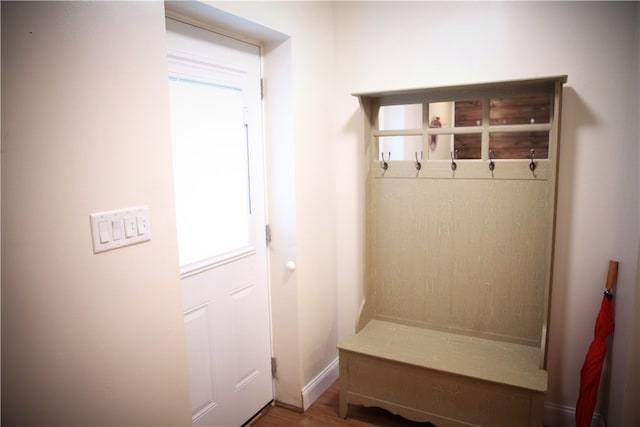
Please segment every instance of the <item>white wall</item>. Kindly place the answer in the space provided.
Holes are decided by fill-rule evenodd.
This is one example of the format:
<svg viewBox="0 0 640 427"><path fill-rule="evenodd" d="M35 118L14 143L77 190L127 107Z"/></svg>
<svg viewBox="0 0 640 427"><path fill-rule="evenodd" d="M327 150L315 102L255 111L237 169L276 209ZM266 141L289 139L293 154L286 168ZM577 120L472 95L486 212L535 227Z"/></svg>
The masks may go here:
<svg viewBox="0 0 640 427"><path fill-rule="evenodd" d="M637 91L638 72L632 61L638 48L634 33L637 3L532 3L510 2L481 3L435 2L336 2L335 7L336 84L335 117L340 134L335 146L345 155L339 158L337 182L348 183L337 193L338 231L352 230L341 234L338 284L340 303L340 334L348 332L362 292L352 284L360 282L361 249L352 243L362 235L354 226L362 216L362 184L353 176L361 161L361 120L358 116L357 100L348 95L355 92L501 80L568 74L564 103L561 142L556 251L548 359L549 387L546 400L563 408L576 406L580 368L593 333L593 325L602 295L609 259L620 260L616 309L616 329L612 353L611 390L608 425L619 426L623 411L621 394L625 383L632 303L634 295L639 235Z"/></svg>
<svg viewBox="0 0 640 427"><path fill-rule="evenodd" d="M274 331L285 351L285 403L302 406L300 390L335 359L337 339L353 331L362 294L363 178L362 119L354 92L569 74L563 115L555 273L549 352L550 389L546 400L562 408L576 405L579 369L590 340L609 259L620 260L608 426L622 426L621 417L630 411L621 397L627 376L629 337L638 252L640 198L638 168L638 83L637 52L637 3L239 2L218 2L213 5L247 21L226 20L237 30L253 31L266 42L267 107L281 108L271 121L267 110L267 144L282 145L268 154L285 168L275 189L282 204L268 208L283 233L275 232L271 287L281 294L273 317L288 326ZM161 3L59 3L44 5L3 2L2 185L2 276L3 418L12 419L26 407L24 422L44 420L66 424L188 424L189 408L173 212L164 47L164 17ZM88 213L146 203L151 207L152 242L96 256L91 253ZM276 267L291 257L299 267L291 276ZM274 85L267 79L282 63L286 70ZM263 37L255 23L269 29Z"/></svg>
<svg viewBox="0 0 640 427"><path fill-rule="evenodd" d="M640 394L640 249L639 252L639 260L634 301L630 322L630 337L628 357L628 364L625 378L624 389L617 388L616 393L616 398L620 399L623 393L622 413L620 425L625 426L640 425L640 405L637 404L637 398ZM632 57L636 77L640 75L640 5L636 10L635 47ZM640 104L640 78L636 78L635 85L630 85L629 89L632 94L634 90L638 98L636 102ZM620 402L613 402L613 392L610 400L610 413L620 408ZM635 121L638 133L640 136L640 121ZM640 115L636 109L636 118ZM634 123L633 118L629 122ZM640 157L637 163L640 164ZM640 185L637 190L640 192ZM640 217L636 219L640 221Z"/></svg>
<svg viewBox="0 0 640 427"><path fill-rule="evenodd" d="M2 417L3 425L189 425L191 421L173 203L166 74L164 12L161 2L124 3L64 2L2 2ZM149 204L152 239L146 243L94 256L88 220L91 212Z"/></svg>
<svg viewBox="0 0 640 427"><path fill-rule="evenodd" d="M334 356L334 322L337 315L337 338L353 331L362 294L363 176L362 120L356 99L349 94L357 92L569 74L564 103L558 211L558 226L549 353L550 388L546 400L555 407L572 409L577 398L579 369L591 338L592 326L599 304L609 259L620 260L616 337L613 342L611 396L623 390L637 257L638 225L638 128L633 126L639 107L628 89L638 81L637 68L633 69L634 31L637 3L582 3L334 2L331 6L323 2L215 2L216 7L282 32L291 38L294 142L295 152L298 278L298 313L301 383L306 383ZM610 425L618 425L622 399L611 399ZM322 215L335 208L335 222ZM336 238L333 255L328 233ZM322 154L331 146L332 161ZM337 309L331 305L336 294ZM327 119L334 124L328 131Z"/></svg>

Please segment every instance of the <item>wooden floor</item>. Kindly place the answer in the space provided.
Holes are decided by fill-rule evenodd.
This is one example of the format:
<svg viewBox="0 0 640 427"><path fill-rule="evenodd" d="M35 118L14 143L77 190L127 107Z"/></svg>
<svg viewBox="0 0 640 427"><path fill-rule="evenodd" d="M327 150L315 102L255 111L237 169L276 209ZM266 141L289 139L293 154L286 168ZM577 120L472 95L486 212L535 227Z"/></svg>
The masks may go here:
<svg viewBox="0 0 640 427"><path fill-rule="evenodd" d="M418 426L425 427L434 425L429 423L419 423L410 421L378 408L368 408L351 405L346 419L339 418L338 411L339 383L337 380L306 412L302 413L276 406L270 406L259 416L247 425L253 427L312 426L354 426L358 427L373 426L395 427L404 426Z"/></svg>

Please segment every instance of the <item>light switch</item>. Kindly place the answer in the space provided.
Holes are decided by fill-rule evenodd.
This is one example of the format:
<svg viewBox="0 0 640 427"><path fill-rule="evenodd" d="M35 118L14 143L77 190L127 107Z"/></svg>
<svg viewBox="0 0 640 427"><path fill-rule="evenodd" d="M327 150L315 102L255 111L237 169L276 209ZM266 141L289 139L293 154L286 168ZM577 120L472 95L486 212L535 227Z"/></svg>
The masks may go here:
<svg viewBox="0 0 640 427"><path fill-rule="evenodd" d="M136 229L135 218L132 216L125 216L124 220L125 230L125 237L130 238L136 235Z"/></svg>
<svg viewBox="0 0 640 427"><path fill-rule="evenodd" d="M100 221L98 225L99 231L99 239L101 243L106 243L110 241L111 240L109 230L108 221Z"/></svg>
<svg viewBox="0 0 640 427"><path fill-rule="evenodd" d="M148 228L147 218L143 215L139 213L136 217L137 227L138 234L141 235L145 234L147 232Z"/></svg>
<svg viewBox="0 0 640 427"><path fill-rule="evenodd" d="M123 238L123 224L122 220L118 219L114 220L112 220L112 230L113 240L119 240Z"/></svg>
<svg viewBox="0 0 640 427"><path fill-rule="evenodd" d="M150 240L150 233L149 210L147 206L136 207L90 214L91 229L93 240L93 244L94 254L143 242Z"/></svg>

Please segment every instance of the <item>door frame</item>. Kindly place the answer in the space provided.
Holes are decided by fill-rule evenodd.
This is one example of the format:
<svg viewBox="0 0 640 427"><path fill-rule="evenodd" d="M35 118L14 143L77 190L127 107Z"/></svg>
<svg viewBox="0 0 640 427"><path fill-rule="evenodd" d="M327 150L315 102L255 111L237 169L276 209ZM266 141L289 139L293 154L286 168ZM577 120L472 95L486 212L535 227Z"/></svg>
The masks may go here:
<svg viewBox="0 0 640 427"><path fill-rule="evenodd" d="M252 209L257 216L251 223L255 226L250 229L252 241L249 246L243 247L205 260L192 263L180 267L180 277L181 285L185 284L184 280L193 280L194 276L204 274L209 270L214 270L231 263L240 262L246 258L256 256L258 261L256 267L260 274L266 305L260 304L260 311L264 310L262 315L269 325L264 325L268 331L268 357L273 361L273 332L270 271L271 271L268 243L265 237L267 229L261 226L268 223L268 188L266 158L267 152L264 133L264 104L262 94L255 91L256 83L252 83L252 102L245 105L245 111L248 106L250 116L258 117L257 123L248 122L246 138L251 140L253 151L246 152L250 163L260 164L257 171L249 172L252 177L250 183L250 188L255 188L256 184L260 185L262 195L255 200L252 194L249 206L257 204L262 205L257 209ZM258 68L258 74L252 73L252 82L256 82L255 77L259 79L261 87L263 71L263 48L260 44L248 42L242 39L225 34L196 22L177 17L167 11L165 15L165 23L169 20L211 33L226 39L231 39L241 44L250 45L257 50ZM172 58L180 70L182 62L191 55L167 49L168 58ZM269 398L262 403L261 408L270 404L275 398L275 390L273 370L268 370L270 391ZM184 314L188 315L201 306L183 307ZM193 59L196 64L205 58L195 54ZM233 293L243 293L247 286L243 286ZM222 42L226 49L236 50L236 47L227 46ZM215 69L217 61L213 60L211 64ZM264 365L257 370L265 372ZM255 95L261 96L256 103ZM246 421L256 414L252 414ZM239 48L239 53L244 50ZM244 51L241 55L248 54Z"/></svg>
<svg viewBox="0 0 640 427"><path fill-rule="evenodd" d="M277 362L277 372L274 378L274 401L302 410L302 380L298 327L297 273L286 270L287 261L296 260L296 200L293 116L294 118L293 90L291 79L293 64L291 37L285 34L206 4L195 2L165 2L165 16L261 46L264 84L263 119L265 154L267 221L271 227L273 241L268 250L272 353Z"/></svg>

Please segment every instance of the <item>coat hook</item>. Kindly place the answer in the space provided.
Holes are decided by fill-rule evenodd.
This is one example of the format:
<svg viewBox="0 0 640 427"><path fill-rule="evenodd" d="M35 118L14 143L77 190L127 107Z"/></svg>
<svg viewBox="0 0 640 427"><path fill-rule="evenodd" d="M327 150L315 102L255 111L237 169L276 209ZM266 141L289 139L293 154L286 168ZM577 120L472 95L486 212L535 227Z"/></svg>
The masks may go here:
<svg viewBox="0 0 640 427"><path fill-rule="evenodd" d="M415 160L416 158L415 166L416 170L420 171L422 166L421 161L419 161L423 159L423 152L421 152L420 160L418 160L417 150L415 153Z"/></svg>
<svg viewBox="0 0 640 427"><path fill-rule="evenodd" d="M529 164L529 168L532 172L535 171L535 170L537 166L535 160L534 162L535 156L535 151L536 150L532 149L530 151L530 158L531 160Z"/></svg>
<svg viewBox="0 0 640 427"><path fill-rule="evenodd" d="M489 150L489 161L490 159L489 166L488 166L490 171L493 171L495 168L495 164L493 160L492 154L492 152L494 157L495 155L495 150Z"/></svg>
<svg viewBox="0 0 640 427"><path fill-rule="evenodd" d="M387 161L385 161L384 156L384 152L381 153L382 159L382 160L380 163L382 169L386 171L388 169L388 165L389 166ZM388 152L388 160L390 160L391 152Z"/></svg>
<svg viewBox="0 0 640 427"><path fill-rule="evenodd" d="M457 165L454 159L457 159L458 149L455 149L455 156L453 151L452 153L451 151L451 168L454 172L457 168Z"/></svg>

